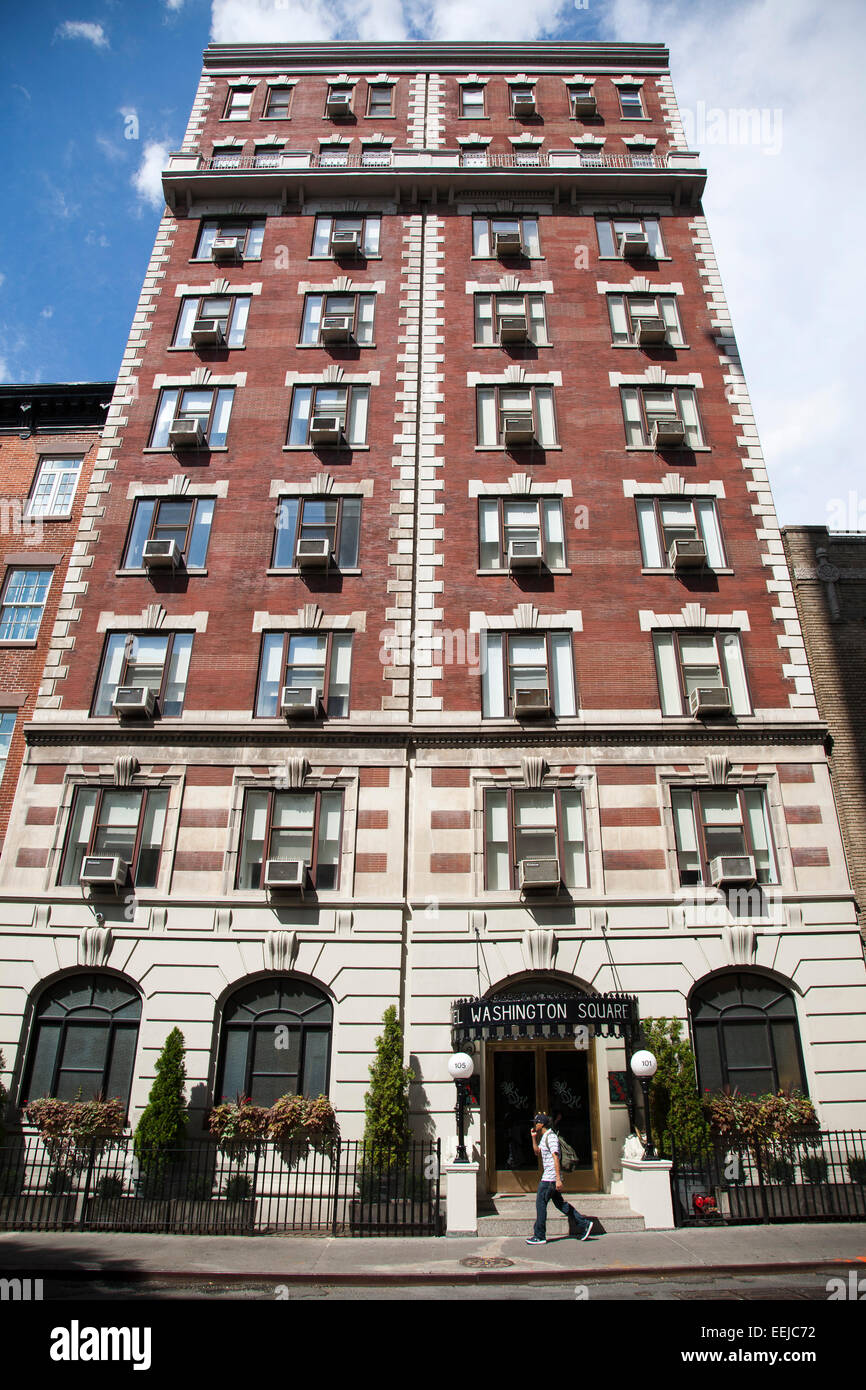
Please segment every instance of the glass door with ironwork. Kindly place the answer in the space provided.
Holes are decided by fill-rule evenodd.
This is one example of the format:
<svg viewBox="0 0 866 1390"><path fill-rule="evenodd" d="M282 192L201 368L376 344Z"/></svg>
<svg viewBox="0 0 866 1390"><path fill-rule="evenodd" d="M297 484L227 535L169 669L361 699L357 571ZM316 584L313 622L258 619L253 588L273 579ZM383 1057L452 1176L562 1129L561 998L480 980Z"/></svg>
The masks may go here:
<svg viewBox="0 0 866 1390"><path fill-rule="evenodd" d="M553 1117L554 1125L576 1152L580 1167L562 1175L565 1191L598 1191L600 1178L596 1123L595 1070L590 1052L577 1052L571 1043L552 1044L546 1042L504 1043L487 1045L487 1173L490 1190L506 1193L534 1191L541 1175L540 1162L534 1154L530 1132L535 1111L545 1111Z"/></svg>

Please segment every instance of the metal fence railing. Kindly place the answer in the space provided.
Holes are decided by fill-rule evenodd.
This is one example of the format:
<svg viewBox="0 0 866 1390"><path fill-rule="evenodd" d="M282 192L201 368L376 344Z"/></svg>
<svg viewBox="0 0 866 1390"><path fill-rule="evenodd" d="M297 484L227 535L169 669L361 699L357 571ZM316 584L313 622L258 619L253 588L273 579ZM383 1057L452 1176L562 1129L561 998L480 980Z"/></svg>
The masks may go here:
<svg viewBox="0 0 866 1390"><path fill-rule="evenodd" d="M397 1162L388 1162L361 1141L336 1140L324 1146L266 1141L232 1143L221 1148L209 1140L190 1141L182 1148L136 1157L130 1137L76 1143L28 1134L9 1138L0 1150L0 1229L141 1231L213 1234L296 1233L335 1235L439 1235L440 1146L438 1142L413 1142Z"/></svg>
<svg viewBox="0 0 866 1390"><path fill-rule="evenodd" d="M677 1225L703 1224L709 1221L753 1223L866 1220L866 1131L834 1131L805 1131L784 1141L764 1144L719 1144L710 1149L692 1150L674 1146L671 1177L674 1218Z"/></svg>

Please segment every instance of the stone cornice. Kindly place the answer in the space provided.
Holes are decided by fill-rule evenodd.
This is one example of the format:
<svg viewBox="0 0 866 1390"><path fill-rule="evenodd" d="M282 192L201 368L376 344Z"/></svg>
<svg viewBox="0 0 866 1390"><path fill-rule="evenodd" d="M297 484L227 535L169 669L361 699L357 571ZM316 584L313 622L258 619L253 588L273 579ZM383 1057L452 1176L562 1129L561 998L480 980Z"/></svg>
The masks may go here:
<svg viewBox="0 0 866 1390"><path fill-rule="evenodd" d="M230 45L210 44L202 55L205 73L252 74L257 71L332 73L335 68L359 70L375 75L381 71L432 71L487 72L524 71L527 58L526 43L449 43L432 41L396 43L335 43ZM638 72L668 73L669 50L662 44L613 44L544 42L531 44L531 56L536 72L553 70L560 74L593 70L620 74Z"/></svg>

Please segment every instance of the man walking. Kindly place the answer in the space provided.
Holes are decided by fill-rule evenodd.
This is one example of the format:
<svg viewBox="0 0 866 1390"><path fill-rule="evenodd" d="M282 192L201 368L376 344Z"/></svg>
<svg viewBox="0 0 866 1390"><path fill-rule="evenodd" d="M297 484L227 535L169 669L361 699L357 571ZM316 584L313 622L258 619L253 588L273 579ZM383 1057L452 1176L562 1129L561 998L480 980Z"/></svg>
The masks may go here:
<svg viewBox="0 0 866 1390"><path fill-rule="evenodd" d="M546 1213L548 1201L552 1200L557 1208L567 1215L570 1235L582 1240L588 1239L593 1227L593 1219L584 1217L561 1197L563 1184L561 1175L559 1138L552 1129L550 1117L542 1112L535 1115L531 1135L534 1152L542 1157L543 1167L542 1177L538 1185L536 1203L536 1219L533 1235L525 1240L528 1245L546 1244Z"/></svg>

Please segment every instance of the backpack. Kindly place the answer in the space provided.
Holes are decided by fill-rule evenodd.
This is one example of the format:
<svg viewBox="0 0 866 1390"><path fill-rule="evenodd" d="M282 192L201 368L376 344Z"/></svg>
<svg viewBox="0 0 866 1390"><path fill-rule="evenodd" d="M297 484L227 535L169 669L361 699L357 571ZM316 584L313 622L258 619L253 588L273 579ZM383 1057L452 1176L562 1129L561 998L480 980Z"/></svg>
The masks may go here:
<svg viewBox="0 0 866 1390"><path fill-rule="evenodd" d="M579 1167L579 1161L576 1152L564 1137L556 1131L550 1131L555 1134L559 1142L559 1148L560 1170L563 1173L575 1170Z"/></svg>

